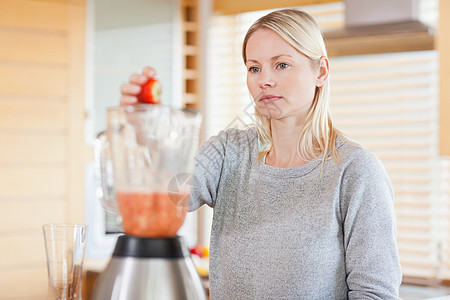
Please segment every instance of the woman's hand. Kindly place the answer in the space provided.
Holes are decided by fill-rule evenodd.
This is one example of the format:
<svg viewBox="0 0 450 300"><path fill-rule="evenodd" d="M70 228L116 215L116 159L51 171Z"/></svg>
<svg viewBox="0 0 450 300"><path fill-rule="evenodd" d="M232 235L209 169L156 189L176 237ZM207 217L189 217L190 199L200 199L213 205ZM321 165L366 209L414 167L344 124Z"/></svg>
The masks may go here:
<svg viewBox="0 0 450 300"><path fill-rule="evenodd" d="M138 99L138 95L140 94L142 85L146 83L150 79L156 77L156 72L153 68L149 67L144 67L141 74L132 74L129 79L128 83L122 85L120 89L122 95L120 101L120 105L132 105L137 103Z"/></svg>

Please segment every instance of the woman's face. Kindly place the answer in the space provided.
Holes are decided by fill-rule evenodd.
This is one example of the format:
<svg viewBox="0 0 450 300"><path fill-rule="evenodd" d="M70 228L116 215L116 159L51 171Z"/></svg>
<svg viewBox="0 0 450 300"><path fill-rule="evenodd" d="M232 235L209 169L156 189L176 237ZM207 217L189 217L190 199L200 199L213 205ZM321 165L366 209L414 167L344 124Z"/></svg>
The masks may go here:
<svg viewBox="0 0 450 300"><path fill-rule="evenodd" d="M315 94L316 86L322 86L328 74L328 60L321 60L321 65L317 68L313 68L311 60L299 52L272 30L266 29L259 29L249 38L246 49L247 61L246 60L247 74L247 86L255 102L257 110L264 116L270 119L280 119L290 117L294 117L298 121L303 123L306 115L310 108Z"/></svg>

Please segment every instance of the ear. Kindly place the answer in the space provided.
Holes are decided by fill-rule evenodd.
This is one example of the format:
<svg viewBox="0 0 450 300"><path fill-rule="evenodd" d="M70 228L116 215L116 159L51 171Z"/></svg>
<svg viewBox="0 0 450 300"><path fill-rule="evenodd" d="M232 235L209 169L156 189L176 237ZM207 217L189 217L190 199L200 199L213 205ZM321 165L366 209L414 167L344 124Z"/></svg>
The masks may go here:
<svg viewBox="0 0 450 300"><path fill-rule="evenodd" d="M322 87L325 83L329 75L329 61L327 57L323 56L320 58L319 73L319 74L316 80L316 86L318 87Z"/></svg>

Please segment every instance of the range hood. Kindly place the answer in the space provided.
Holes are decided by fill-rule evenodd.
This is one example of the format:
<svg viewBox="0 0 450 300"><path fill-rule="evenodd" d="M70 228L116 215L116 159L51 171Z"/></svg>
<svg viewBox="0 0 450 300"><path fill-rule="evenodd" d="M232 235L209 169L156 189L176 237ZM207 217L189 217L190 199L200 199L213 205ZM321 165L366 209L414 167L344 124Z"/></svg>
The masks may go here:
<svg viewBox="0 0 450 300"><path fill-rule="evenodd" d="M334 56L364 54L409 51L427 50L434 49L434 30L428 26L419 21L419 10L420 0L345 0L345 28L341 30L324 33L330 56Z"/></svg>

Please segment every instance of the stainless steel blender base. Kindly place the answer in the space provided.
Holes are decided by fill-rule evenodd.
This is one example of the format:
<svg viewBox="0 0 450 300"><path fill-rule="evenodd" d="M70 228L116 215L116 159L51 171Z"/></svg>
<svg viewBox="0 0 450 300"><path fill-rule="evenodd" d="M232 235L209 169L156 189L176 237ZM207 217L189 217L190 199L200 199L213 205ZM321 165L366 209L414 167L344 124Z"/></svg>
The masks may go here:
<svg viewBox="0 0 450 300"><path fill-rule="evenodd" d="M105 269L96 281L91 297L94 300L206 300L205 290L203 286L199 275L191 258L190 254L181 237L165 238L144 238L128 235L124 235L119 237L111 259Z"/></svg>
<svg viewBox="0 0 450 300"><path fill-rule="evenodd" d="M206 300L205 291L200 278L190 257L186 258L146 258L124 257L112 257L105 270L97 280L91 299L96 300L138 300L142 299L169 300Z"/></svg>

